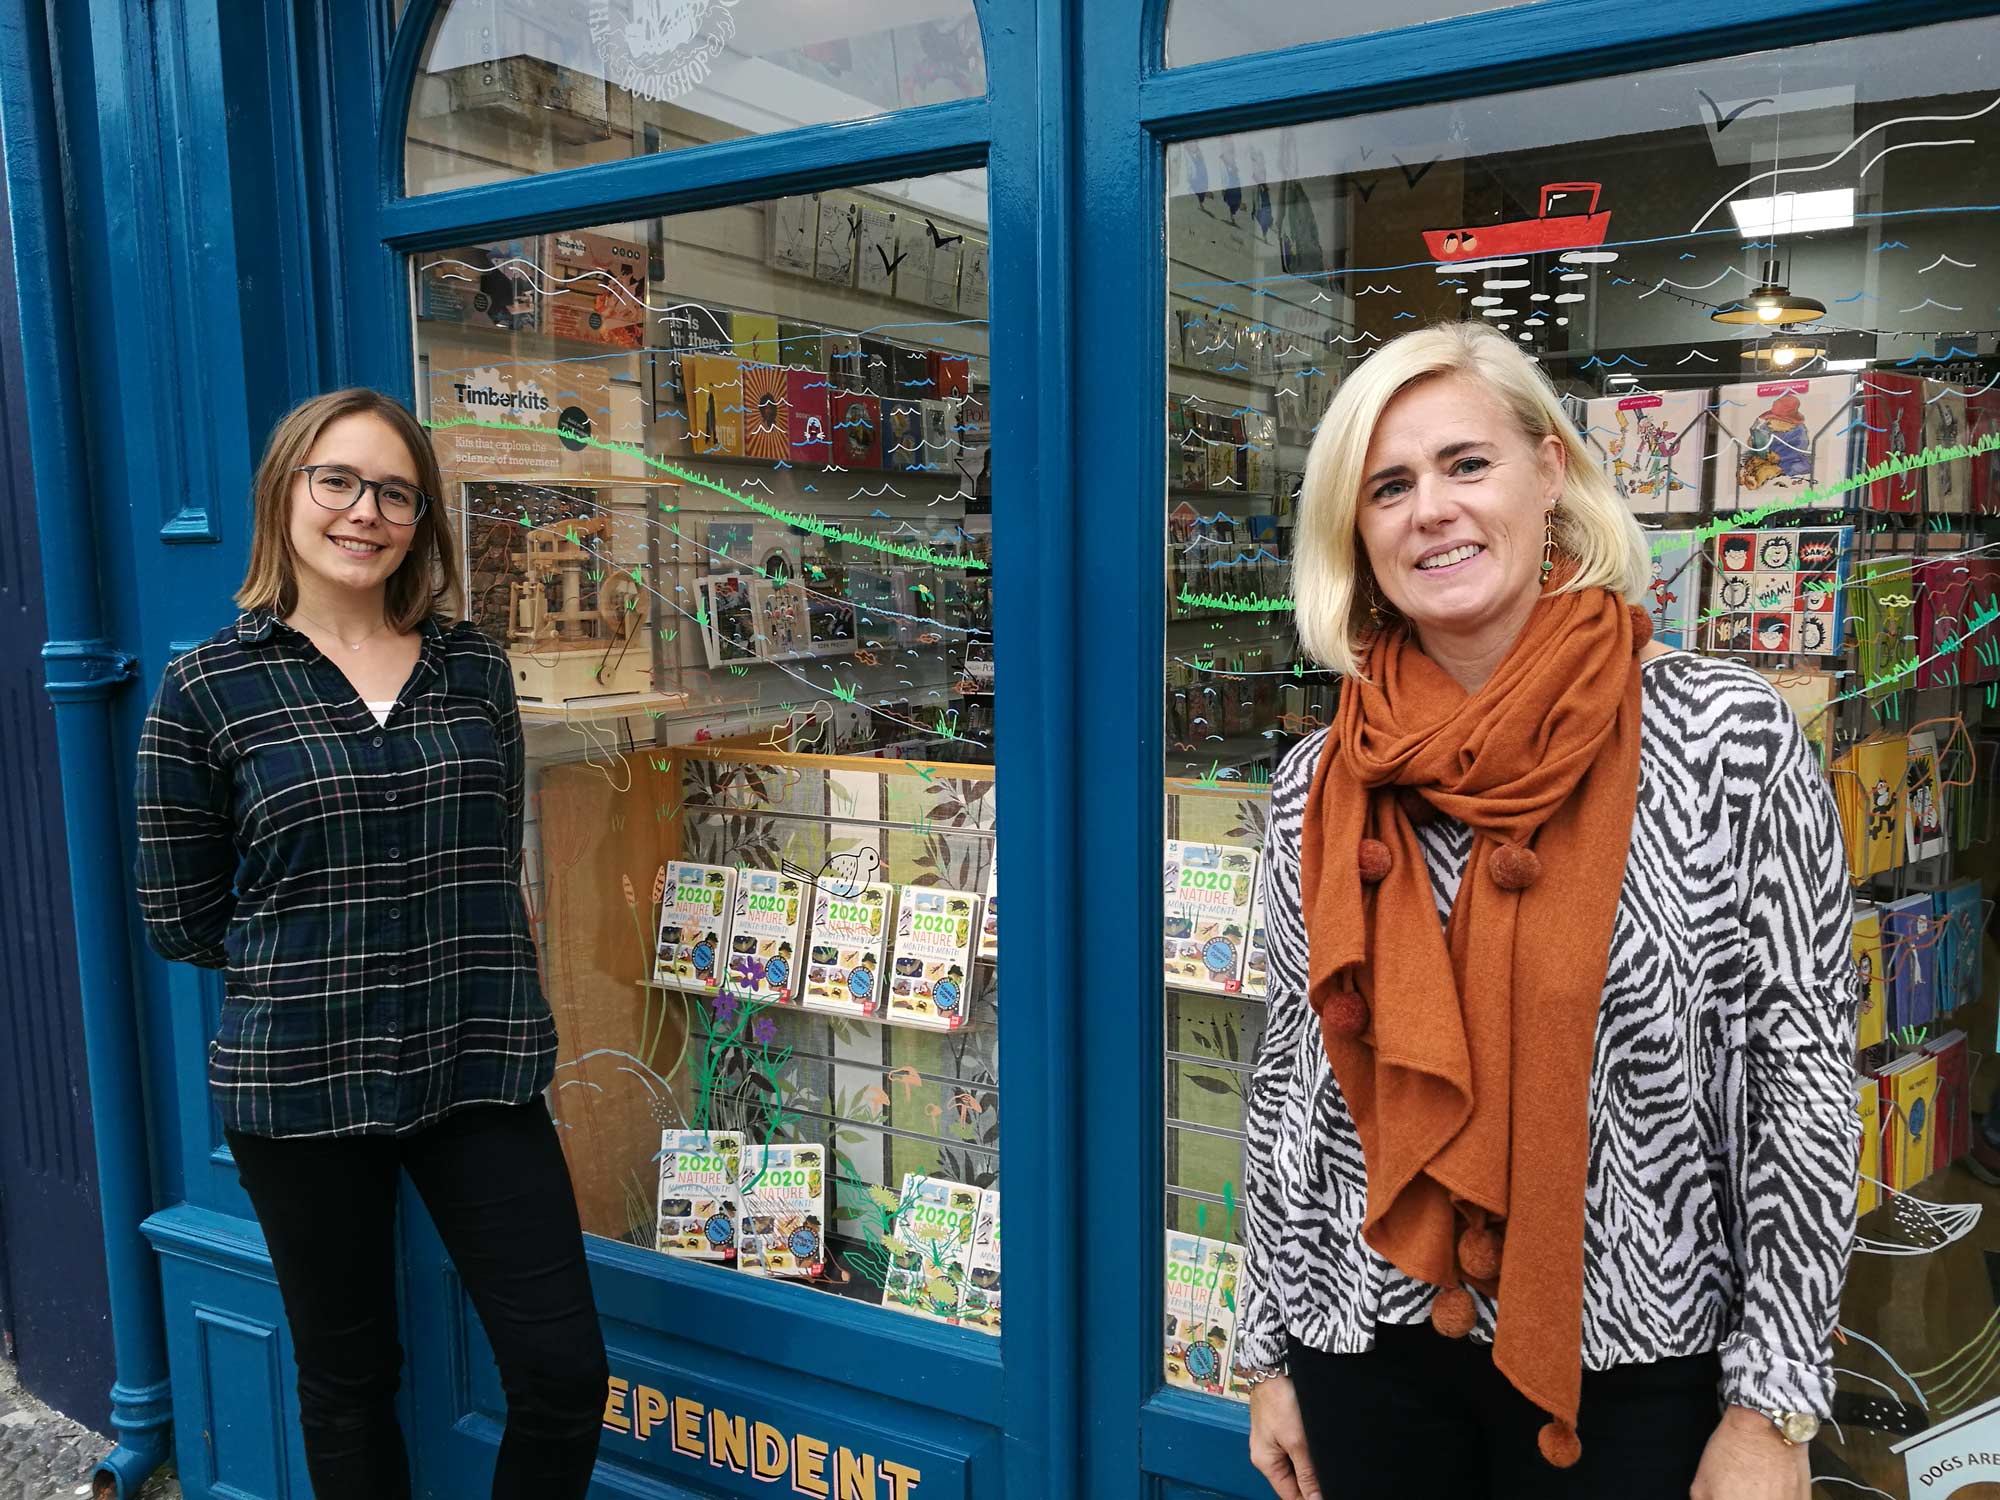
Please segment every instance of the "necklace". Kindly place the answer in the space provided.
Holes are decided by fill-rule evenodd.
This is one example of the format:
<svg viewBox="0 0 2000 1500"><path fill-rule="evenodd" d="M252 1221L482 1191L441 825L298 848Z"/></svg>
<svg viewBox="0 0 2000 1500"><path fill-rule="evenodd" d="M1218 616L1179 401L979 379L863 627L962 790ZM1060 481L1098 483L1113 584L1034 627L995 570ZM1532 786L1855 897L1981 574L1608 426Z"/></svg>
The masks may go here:
<svg viewBox="0 0 2000 1500"><path fill-rule="evenodd" d="M388 627L386 616L381 623L358 640L351 642L344 640L336 630L295 607L293 615L315 626L351 651L357 651L371 639Z"/></svg>

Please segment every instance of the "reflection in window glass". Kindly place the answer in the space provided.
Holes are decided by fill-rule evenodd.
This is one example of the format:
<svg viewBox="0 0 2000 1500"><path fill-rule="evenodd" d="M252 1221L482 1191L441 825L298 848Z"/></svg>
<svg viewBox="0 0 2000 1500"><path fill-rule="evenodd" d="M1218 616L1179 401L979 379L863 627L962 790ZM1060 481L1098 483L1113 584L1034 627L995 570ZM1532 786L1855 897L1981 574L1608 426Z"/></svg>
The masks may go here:
<svg viewBox="0 0 2000 1500"><path fill-rule="evenodd" d="M1975 877L1992 869L2000 723L2000 267L1987 252L2000 191L2000 22L1982 20L1172 147L1169 153L1165 531L1168 570L1166 1014L1167 1379L1227 1395L1228 1286L1241 1268L1244 1090L1264 1021L1262 919L1254 904L1271 773L1287 749L1331 718L1338 693L1300 654L1288 622L1290 538L1309 443L1343 375L1396 335L1443 319L1484 319L1543 364L1611 483L1652 535L1654 634L1672 646L1741 660L1790 700L1823 762L1840 807L1857 901L1856 964L1870 979L1856 1039L1857 1106L1866 1123L1858 1244L1842 1316L1836 1415L1812 1448L1822 1494L1928 1495L1917 1476L1958 1452L1994 1451L2000 1386L1990 1262L2000 1250L1993 1152L1973 1121L1994 1088L1991 909Z"/></svg>
<svg viewBox="0 0 2000 1500"><path fill-rule="evenodd" d="M1363 0L1335 5L1309 3L1305 0L1172 0L1166 30L1166 64L1171 68L1278 50L1294 46L1409 27L1457 16L1535 4L1539 0L1492 0L1488 3L1454 3L1450 0Z"/></svg>
<svg viewBox="0 0 2000 1500"><path fill-rule="evenodd" d="M553 1097L587 1231L671 1255L713 1261L994 1333L999 1326L996 827L988 469L985 180L976 172L428 251L412 259L418 379L463 537L469 617L508 647L529 748L531 904L561 1045Z"/></svg>
<svg viewBox="0 0 2000 1500"><path fill-rule="evenodd" d="M917 0L891 8L833 6L795 0L449 0L434 23L406 121L406 192L428 193L983 95L986 87L982 42L970 0Z"/></svg>

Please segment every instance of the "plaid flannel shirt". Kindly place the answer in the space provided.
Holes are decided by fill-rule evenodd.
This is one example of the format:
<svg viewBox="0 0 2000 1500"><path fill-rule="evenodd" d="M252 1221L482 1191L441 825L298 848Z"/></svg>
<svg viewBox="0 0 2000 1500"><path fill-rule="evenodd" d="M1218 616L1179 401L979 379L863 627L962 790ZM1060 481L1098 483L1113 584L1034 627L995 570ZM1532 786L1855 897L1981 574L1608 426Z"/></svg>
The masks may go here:
<svg viewBox="0 0 2000 1500"><path fill-rule="evenodd" d="M520 890L524 778L521 728L505 651L469 623L423 622L420 659L381 726L343 674L302 635L256 610L170 663L140 740L137 790L139 903L150 943L164 957L227 970L219 1035L210 1043L209 1074L227 1128L270 1137L415 1131L465 1104L528 1102L550 1082L556 1042Z"/></svg>

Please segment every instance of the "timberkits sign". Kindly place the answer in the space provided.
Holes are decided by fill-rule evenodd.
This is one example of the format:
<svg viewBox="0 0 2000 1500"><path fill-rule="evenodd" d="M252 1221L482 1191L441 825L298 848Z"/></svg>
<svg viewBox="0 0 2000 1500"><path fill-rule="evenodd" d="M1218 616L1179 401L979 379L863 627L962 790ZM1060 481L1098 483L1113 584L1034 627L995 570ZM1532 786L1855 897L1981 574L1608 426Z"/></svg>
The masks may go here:
<svg viewBox="0 0 2000 1500"><path fill-rule="evenodd" d="M609 1449L684 1472L698 1467L701 1482L736 1494L806 1496L821 1500L959 1500L966 1495L967 1466L959 1455L910 1448L906 1440L874 1428L861 1427L835 1414L728 1388L705 1390L691 1378L675 1377L670 1387L663 1371L660 1387L615 1375L609 1381L603 1420ZM893 1443L893 1453L878 1451Z"/></svg>

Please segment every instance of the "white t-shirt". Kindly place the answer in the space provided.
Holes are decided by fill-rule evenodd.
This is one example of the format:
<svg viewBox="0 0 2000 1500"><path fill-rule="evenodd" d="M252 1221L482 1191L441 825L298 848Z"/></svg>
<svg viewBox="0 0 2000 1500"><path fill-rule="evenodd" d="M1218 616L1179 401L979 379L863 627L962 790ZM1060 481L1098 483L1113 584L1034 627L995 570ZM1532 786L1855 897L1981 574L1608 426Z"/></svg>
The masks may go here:
<svg viewBox="0 0 2000 1500"><path fill-rule="evenodd" d="M374 716L379 726L385 726L387 718L395 705L395 700L379 701L370 701L364 700L364 705Z"/></svg>

